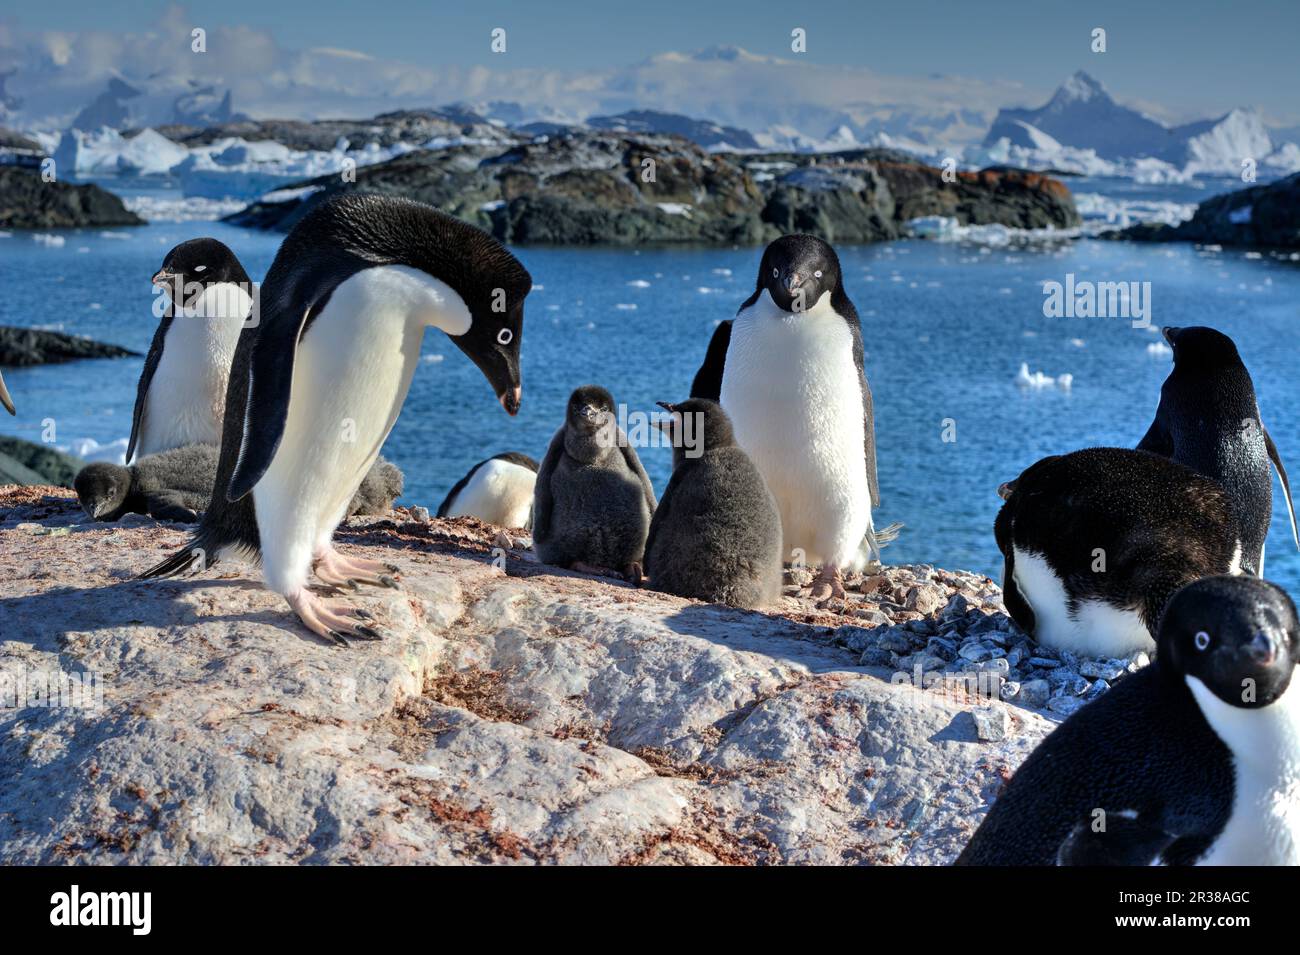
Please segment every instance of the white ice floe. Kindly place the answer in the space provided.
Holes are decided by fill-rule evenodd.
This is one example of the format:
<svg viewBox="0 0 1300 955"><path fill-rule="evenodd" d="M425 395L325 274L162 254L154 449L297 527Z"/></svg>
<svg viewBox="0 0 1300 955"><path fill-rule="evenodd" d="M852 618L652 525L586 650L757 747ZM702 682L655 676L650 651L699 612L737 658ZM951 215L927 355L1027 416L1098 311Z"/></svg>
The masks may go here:
<svg viewBox="0 0 1300 955"><path fill-rule="evenodd" d="M33 241L51 248L62 248L66 243L66 239L63 235L58 235L42 233L37 233L32 236Z"/></svg>
<svg viewBox="0 0 1300 955"><path fill-rule="evenodd" d="M692 205L687 203L664 202L657 203L658 208L667 214L690 217Z"/></svg>
<svg viewBox="0 0 1300 955"><path fill-rule="evenodd" d="M128 444L128 438L123 437L102 445L94 438L83 438L75 439L65 446L56 446L57 450L70 454L87 462L104 461L120 464L125 464L125 455Z"/></svg>
<svg viewBox="0 0 1300 955"><path fill-rule="evenodd" d="M1050 376L1040 371L1030 372L1027 363L1022 363L1015 380L1018 387L1025 390L1044 390L1050 388L1056 388L1062 391L1068 391L1072 388L1073 375L1068 372L1055 377Z"/></svg>
<svg viewBox="0 0 1300 955"><path fill-rule="evenodd" d="M615 305L615 309L628 311L637 309L639 307L635 304L629 303L619 303Z"/></svg>
<svg viewBox="0 0 1300 955"><path fill-rule="evenodd" d="M237 198L215 199L199 197L164 196L151 195L126 197L122 200L128 209L149 222L180 222L216 220L246 207L246 201ZM130 238L126 235L114 235L113 238Z"/></svg>
<svg viewBox="0 0 1300 955"><path fill-rule="evenodd" d="M1146 351L1149 356L1156 357L1162 357L1172 355L1172 349L1162 341L1148 343L1146 346Z"/></svg>
<svg viewBox="0 0 1300 955"><path fill-rule="evenodd" d="M647 288L652 285L649 281L639 279L626 282L627 286L635 288Z"/></svg>

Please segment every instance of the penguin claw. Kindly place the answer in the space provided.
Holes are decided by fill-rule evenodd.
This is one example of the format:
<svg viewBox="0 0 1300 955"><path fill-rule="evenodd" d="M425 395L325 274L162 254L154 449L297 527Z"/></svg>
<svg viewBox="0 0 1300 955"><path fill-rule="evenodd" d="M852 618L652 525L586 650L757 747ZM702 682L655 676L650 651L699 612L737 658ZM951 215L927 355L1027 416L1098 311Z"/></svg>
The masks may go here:
<svg viewBox="0 0 1300 955"><path fill-rule="evenodd" d="M383 640L383 634L379 631L371 627L364 625L357 625L352 628L354 634L368 640Z"/></svg>
<svg viewBox="0 0 1300 955"><path fill-rule="evenodd" d="M328 630L325 635L332 641L335 646L345 647L350 647L350 644L344 635L338 631L334 630Z"/></svg>

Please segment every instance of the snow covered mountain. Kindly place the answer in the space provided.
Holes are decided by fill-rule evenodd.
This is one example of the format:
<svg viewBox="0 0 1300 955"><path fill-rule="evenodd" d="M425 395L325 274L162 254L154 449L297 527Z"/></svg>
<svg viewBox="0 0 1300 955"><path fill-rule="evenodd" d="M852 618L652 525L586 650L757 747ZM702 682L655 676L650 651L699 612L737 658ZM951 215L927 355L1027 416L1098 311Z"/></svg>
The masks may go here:
<svg viewBox="0 0 1300 955"><path fill-rule="evenodd" d="M977 157L1038 167L1051 166L1080 172L1107 175L1133 175L1155 181L1185 178L1199 174L1233 175L1239 173L1245 160L1280 171L1295 171L1296 146L1275 144L1258 112L1248 108L1237 108L1220 117L1170 127L1136 109L1117 103L1101 83L1081 70L1069 78L1042 107L1000 109L979 149L967 151L967 160Z"/></svg>

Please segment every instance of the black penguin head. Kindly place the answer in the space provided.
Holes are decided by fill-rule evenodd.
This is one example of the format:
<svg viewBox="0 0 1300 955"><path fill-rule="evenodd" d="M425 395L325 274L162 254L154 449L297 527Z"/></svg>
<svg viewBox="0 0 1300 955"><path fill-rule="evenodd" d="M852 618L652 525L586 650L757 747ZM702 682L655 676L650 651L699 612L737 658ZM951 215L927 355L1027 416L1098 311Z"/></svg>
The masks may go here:
<svg viewBox="0 0 1300 955"><path fill-rule="evenodd" d="M131 490L132 479L131 472L126 467L106 462L94 462L83 467L74 478L74 486L83 510L92 520L117 520Z"/></svg>
<svg viewBox="0 0 1300 955"><path fill-rule="evenodd" d="M1208 577L1189 584L1174 594L1162 615L1158 640L1158 666L1180 679L1195 678L1223 702L1241 708L1264 707L1277 700L1288 688L1300 651L1300 630L1295 607L1288 595L1277 586L1249 575Z"/></svg>
<svg viewBox="0 0 1300 955"><path fill-rule="evenodd" d="M692 398L679 403L658 402L659 406L669 412L669 417L659 422L659 427L672 440L674 469L686 460L698 458L708 451L735 445L734 431L729 416L716 402L702 398Z"/></svg>
<svg viewBox="0 0 1300 955"><path fill-rule="evenodd" d="M781 237L770 244L764 252L760 265L756 291L766 289L774 302L785 312L799 312L812 308L826 291L834 293L842 288L840 267L836 253L829 244L811 235L794 234Z"/></svg>
<svg viewBox="0 0 1300 955"><path fill-rule="evenodd" d="M186 241L176 246L166 255L160 268L152 277L153 285L167 290L173 302L190 307L207 286L222 283L241 285L252 296L251 282L235 254L224 244L216 239L204 237Z"/></svg>
<svg viewBox="0 0 1300 955"><path fill-rule="evenodd" d="M566 422L569 430L584 436L593 436L603 430L617 425L615 402L611 394L605 389L597 385L585 385L575 390L571 395L567 405Z"/></svg>
<svg viewBox="0 0 1300 955"><path fill-rule="evenodd" d="M1197 326L1183 328L1168 326L1161 328L1162 335L1173 350L1173 358L1176 368L1212 369L1222 367L1238 366L1242 364L1236 345L1230 337L1212 328Z"/></svg>

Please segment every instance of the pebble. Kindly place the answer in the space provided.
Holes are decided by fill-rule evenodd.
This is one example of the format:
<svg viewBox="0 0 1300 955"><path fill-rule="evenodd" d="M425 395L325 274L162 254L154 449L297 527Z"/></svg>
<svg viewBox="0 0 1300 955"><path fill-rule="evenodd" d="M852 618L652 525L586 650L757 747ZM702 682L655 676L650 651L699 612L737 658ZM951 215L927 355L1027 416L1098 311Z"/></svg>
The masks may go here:
<svg viewBox="0 0 1300 955"><path fill-rule="evenodd" d="M1087 701L1077 696L1061 696L1051 698L1046 705L1049 710L1063 716L1069 716L1085 705Z"/></svg>
<svg viewBox="0 0 1300 955"><path fill-rule="evenodd" d="M1031 656L1028 661L1030 666L1046 669L1054 669L1061 665L1060 661L1042 656Z"/></svg>
<svg viewBox="0 0 1300 955"><path fill-rule="evenodd" d="M1085 701L1091 702L1110 690L1110 684L1105 679L1099 679L1092 683L1084 696Z"/></svg>
<svg viewBox="0 0 1300 955"><path fill-rule="evenodd" d="M977 736L982 741L994 742L1004 740L1011 734L1012 722L1010 714L1004 706L993 704L986 706L978 707L972 710Z"/></svg>
<svg viewBox="0 0 1300 955"><path fill-rule="evenodd" d="M420 523L426 523L430 521L430 512L426 507L420 506L415 506L410 509L410 513L413 520Z"/></svg>
<svg viewBox="0 0 1300 955"><path fill-rule="evenodd" d="M1081 676L1094 680L1099 679L1109 681L1115 680L1126 672L1127 662L1120 660L1095 660L1085 659L1080 664L1078 669Z"/></svg>
<svg viewBox="0 0 1300 955"><path fill-rule="evenodd" d="M894 667L895 654L878 647L870 647L863 651L859 660L859 665L875 667Z"/></svg>
<svg viewBox="0 0 1300 955"><path fill-rule="evenodd" d="M1040 708L1047 703L1051 695L1051 686L1044 680L1037 679L1027 681L1021 684L1017 702L1024 706L1035 708Z"/></svg>
<svg viewBox="0 0 1300 955"><path fill-rule="evenodd" d="M958 651L959 655L964 659L972 663L980 663L991 658L992 654L988 648L978 642L968 642L960 647Z"/></svg>
<svg viewBox="0 0 1300 955"><path fill-rule="evenodd" d="M1021 691L1021 684L1017 681L1008 680L1001 685L1000 692L1001 699L1007 702L1017 702Z"/></svg>

